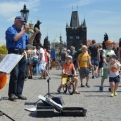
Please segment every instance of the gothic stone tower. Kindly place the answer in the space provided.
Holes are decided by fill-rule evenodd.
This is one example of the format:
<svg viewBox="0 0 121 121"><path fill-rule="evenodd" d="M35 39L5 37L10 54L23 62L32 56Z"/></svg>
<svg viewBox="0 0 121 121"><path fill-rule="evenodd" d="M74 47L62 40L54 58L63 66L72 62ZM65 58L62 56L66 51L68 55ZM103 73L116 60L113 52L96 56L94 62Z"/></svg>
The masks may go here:
<svg viewBox="0 0 121 121"><path fill-rule="evenodd" d="M70 48L70 46L74 46L76 50L78 50L81 43L85 45L86 45L87 41L86 43L87 39L87 30L85 18L84 20L81 25L80 23L79 25L79 20L78 11L72 11L71 19L70 23L70 27L67 23L66 25L66 29L67 43L67 48Z"/></svg>

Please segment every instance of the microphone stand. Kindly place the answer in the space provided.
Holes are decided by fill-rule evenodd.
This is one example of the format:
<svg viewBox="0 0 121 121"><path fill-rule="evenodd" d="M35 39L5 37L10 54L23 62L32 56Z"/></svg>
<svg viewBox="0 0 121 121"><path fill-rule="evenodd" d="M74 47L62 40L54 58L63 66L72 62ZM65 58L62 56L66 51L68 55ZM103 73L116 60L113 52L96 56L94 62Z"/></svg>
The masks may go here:
<svg viewBox="0 0 121 121"><path fill-rule="evenodd" d="M48 86L48 93L45 93L47 94L43 97L49 97L47 98L52 97L53 97L50 93L50 83L49 83L51 79L51 78L48 72L46 71L48 70L45 70L47 74L48 78L47 80ZM42 99L40 99L33 104L37 104L37 102L38 102Z"/></svg>

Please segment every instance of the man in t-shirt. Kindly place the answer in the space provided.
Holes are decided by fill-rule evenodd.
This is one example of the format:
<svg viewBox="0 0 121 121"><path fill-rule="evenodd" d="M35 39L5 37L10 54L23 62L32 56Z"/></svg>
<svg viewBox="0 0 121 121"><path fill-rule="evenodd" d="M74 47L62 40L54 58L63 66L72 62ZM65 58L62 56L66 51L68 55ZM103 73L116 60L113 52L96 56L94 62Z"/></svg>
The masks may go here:
<svg viewBox="0 0 121 121"><path fill-rule="evenodd" d="M94 78L94 69L95 67L95 75L98 79L98 67L100 59L100 54L97 44L96 46L96 41L94 40L92 40L92 45L90 45L88 49L89 49L89 52L91 56L91 62L94 67L92 68L92 78Z"/></svg>

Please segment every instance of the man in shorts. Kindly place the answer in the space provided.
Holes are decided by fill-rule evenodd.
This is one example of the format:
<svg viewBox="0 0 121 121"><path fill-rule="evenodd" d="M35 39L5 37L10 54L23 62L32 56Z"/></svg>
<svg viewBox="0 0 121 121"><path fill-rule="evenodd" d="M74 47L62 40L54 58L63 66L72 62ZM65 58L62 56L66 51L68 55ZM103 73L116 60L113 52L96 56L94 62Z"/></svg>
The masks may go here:
<svg viewBox="0 0 121 121"><path fill-rule="evenodd" d="M92 45L90 45L88 49L91 56L91 62L94 67L92 69L92 78L94 78L94 74L97 79L98 77L98 67L100 59L100 54L97 44L96 46L96 41L94 40L92 40ZM95 69L95 74L94 72Z"/></svg>

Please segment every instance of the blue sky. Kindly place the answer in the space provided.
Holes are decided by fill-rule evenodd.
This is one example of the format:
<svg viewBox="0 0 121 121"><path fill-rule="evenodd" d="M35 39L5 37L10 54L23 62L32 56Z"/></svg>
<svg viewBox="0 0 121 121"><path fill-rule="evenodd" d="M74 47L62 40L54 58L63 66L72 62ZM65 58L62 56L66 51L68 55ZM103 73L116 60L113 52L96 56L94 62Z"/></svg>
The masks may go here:
<svg viewBox="0 0 121 121"><path fill-rule="evenodd" d="M23 9L23 5L26 4L27 7L30 11L28 20L28 24L31 21L35 24L38 19L43 22L42 23L40 27L41 27L42 39L42 43L48 32L49 39L51 43L57 35L58 39L61 31L61 33L63 41L67 42L66 41L66 30L65 32L66 23L70 24L71 15L72 11L72 5L73 7L73 11L77 10L77 6L78 6L78 10L80 23L84 20L85 17L87 28L87 39L94 39L98 42L102 42L104 37L104 35L105 31L108 35L109 39L113 39L114 41L118 42L120 37L121 37L121 0L0 0L0 45L5 44L5 32L7 28L13 24L15 16L16 16L20 15L20 10Z"/></svg>

